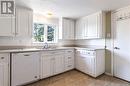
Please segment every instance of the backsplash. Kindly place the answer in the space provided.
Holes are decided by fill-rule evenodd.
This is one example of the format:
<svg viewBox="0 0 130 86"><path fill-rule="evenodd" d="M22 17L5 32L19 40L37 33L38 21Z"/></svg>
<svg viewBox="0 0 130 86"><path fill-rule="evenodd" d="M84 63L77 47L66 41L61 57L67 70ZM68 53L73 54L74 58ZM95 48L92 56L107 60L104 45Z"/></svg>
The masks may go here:
<svg viewBox="0 0 130 86"><path fill-rule="evenodd" d="M75 42L75 45L88 46L98 46L105 47L105 39L92 39L90 40L77 40L73 41Z"/></svg>
<svg viewBox="0 0 130 86"><path fill-rule="evenodd" d="M27 38L26 36L26 38L22 37L24 38L20 37L21 38L17 37L0 37L0 46L28 46L32 45L32 39L31 38Z"/></svg>

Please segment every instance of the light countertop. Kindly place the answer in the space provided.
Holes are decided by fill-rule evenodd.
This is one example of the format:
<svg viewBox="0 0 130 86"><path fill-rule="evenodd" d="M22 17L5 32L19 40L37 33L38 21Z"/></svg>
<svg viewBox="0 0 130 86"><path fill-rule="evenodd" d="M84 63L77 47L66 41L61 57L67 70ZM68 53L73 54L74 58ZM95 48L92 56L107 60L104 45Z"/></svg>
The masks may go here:
<svg viewBox="0 0 130 86"><path fill-rule="evenodd" d="M17 52L15 53L22 52L32 52L45 51L59 50L72 49L84 49L92 51L100 49L104 49L106 48L93 47L56 47L54 48L50 48L46 49L40 48L27 48L23 49L25 48L21 49L10 49L0 50L0 53L12 53Z"/></svg>

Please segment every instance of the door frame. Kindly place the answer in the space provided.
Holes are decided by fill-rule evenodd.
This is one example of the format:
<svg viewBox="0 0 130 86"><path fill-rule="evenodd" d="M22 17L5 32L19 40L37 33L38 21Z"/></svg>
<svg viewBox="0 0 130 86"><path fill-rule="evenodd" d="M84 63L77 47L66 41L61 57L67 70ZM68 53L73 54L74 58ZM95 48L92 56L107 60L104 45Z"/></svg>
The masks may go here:
<svg viewBox="0 0 130 86"><path fill-rule="evenodd" d="M114 12L111 12L111 75L114 76L114 23L115 25L114 20Z"/></svg>
<svg viewBox="0 0 130 86"><path fill-rule="evenodd" d="M114 11L111 12L111 75L114 76L114 38L115 32L115 28L116 20L115 22L116 18L115 20L116 16L115 18L116 15L114 14L124 9L125 11L125 8L121 8L119 9L118 9Z"/></svg>
<svg viewBox="0 0 130 86"><path fill-rule="evenodd" d="M115 21L116 23L115 18L115 13L119 11L119 10L115 11L112 11L111 14L111 75L114 76L114 41L115 29L114 31L115 27Z"/></svg>

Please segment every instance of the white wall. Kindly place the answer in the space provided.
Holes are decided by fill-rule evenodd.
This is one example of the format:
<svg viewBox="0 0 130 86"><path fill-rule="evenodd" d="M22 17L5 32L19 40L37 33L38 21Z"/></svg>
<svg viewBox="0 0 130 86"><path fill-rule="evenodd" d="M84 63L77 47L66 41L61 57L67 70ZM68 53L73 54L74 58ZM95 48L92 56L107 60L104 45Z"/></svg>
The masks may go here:
<svg viewBox="0 0 130 86"><path fill-rule="evenodd" d="M32 43L32 38L26 38L28 37L24 38L12 37L0 37L0 46L30 46Z"/></svg>
<svg viewBox="0 0 130 86"><path fill-rule="evenodd" d="M92 46L100 46L104 47L105 45L105 39L92 39L90 40L75 40L75 45L80 45L89 46L87 45Z"/></svg>

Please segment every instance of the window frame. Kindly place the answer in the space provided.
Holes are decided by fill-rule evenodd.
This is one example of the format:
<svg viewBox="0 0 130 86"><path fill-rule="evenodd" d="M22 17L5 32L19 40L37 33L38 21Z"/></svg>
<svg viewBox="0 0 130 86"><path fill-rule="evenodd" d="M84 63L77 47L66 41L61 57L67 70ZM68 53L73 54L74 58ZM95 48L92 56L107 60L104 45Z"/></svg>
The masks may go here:
<svg viewBox="0 0 130 86"><path fill-rule="evenodd" d="M33 23L33 37L32 37L34 45L35 44L41 44L46 43L53 44L58 43L58 26L54 24L48 24L41 22L36 22L38 21L34 22ZM44 42L38 42L37 40L37 43L34 39L34 23L37 23L45 25L44 26ZM48 26L54 26L55 27L54 34L54 41L47 41L47 37L48 33L47 31L48 27L47 29Z"/></svg>

